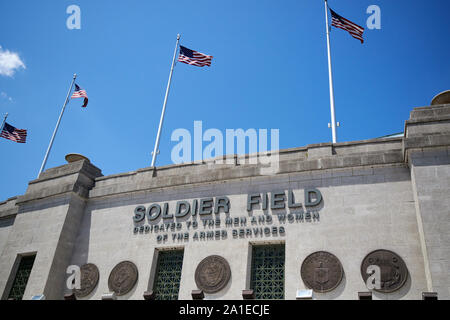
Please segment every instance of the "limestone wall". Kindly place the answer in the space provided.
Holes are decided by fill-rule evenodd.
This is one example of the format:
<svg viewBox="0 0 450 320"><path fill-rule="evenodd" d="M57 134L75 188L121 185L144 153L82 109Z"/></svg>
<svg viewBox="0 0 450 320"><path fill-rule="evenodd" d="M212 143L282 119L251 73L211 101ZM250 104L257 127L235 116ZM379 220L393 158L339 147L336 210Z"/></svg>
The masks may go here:
<svg viewBox="0 0 450 320"><path fill-rule="evenodd" d="M136 286L120 299L142 299L144 292L152 289L159 250L184 248L184 258L179 299L191 299L191 291L196 289L195 271L199 262L209 255L220 255L228 261L231 269L231 281L220 292L206 295L205 299L242 299L242 291L250 287L251 247L260 244L283 243L286 249L285 270L285 299L294 299L297 290L306 288L300 274L301 264L308 255L317 251L329 251L341 261L345 275L339 286L331 292L314 294L314 299L357 299L357 292L368 290L361 276L361 263L367 254L378 249L392 250L405 261L409 272L408 280L402 288L390 294L373 293L374 299L420 299L423 291L436 291L441 299L450 299L450 211L450 104L414 109L405 125L405 137L378 139L334 144L326 143L279 151L276 171L267 171L267 165L248 163L262 155L232 156L230 163L218 164L216 159L185 164L143 169L103 177L99 169L85 159L47 170L31 182L25 194L0 203L0 292L6 300L21 256L36 253L36 258L24 297L28 299L37 294L45 294L48 299L62 299L64 294L69 292L66 286L68 265L96 264L100 272L99 284L86 299L100 299L102 295L109 292L108 277L114 266L124 260L132 261L138 267L139 279ZM168 215L173 214L178 201L187 201L192 204L200 199L226 197L230 202L228 213L224 212L167 219L160 217L154 221L133 221L135 207L142 206L148 208L151 204L168 205ZM248 196L252 194L271 194L280 191L293 194L296 202L302 203L303 210L286 208L262 210L260 203L247 212ZM315 187L322 194L322 201L317 206L307 207L303 190Z"/></svg>

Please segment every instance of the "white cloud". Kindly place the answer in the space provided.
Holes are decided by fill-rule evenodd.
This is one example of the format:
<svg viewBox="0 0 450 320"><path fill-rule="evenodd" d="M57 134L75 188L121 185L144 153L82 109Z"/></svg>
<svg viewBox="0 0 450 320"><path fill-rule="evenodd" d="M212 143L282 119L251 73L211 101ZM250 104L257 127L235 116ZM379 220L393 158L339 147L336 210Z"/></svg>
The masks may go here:
<svg viewBox="0 0 450 320"><path fill-rule="evenodd" d="M8 94L2 91L1 93L0 91L0 94L1 98L2 98L9 101L9 102L13 102L13 101L12 97L8 96Z"/></svg>
<svg viewBox="0 0 450 320"><path fill-rule="evenodd" d="M0 75L2 75L12 77L17 70L17 69L22 68L26 68L25 64L23 62L20 58L18 54L14 52L10 52L9 50L4 50L0 45Z"/></svg>

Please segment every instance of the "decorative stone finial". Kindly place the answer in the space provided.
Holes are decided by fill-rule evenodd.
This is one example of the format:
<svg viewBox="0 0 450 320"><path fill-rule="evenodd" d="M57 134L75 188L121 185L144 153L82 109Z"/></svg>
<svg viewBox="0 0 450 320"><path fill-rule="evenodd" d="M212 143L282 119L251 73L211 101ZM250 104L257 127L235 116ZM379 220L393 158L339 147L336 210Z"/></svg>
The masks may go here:
<svg viewBox="0 0 450 320"><path fill-rule="evenodd" d="M87 160L85 161L90 162L90 160L86 157L80 154L74 153L70 153L65 156L65 160L69 163L75 162L81 160Z"/></svg>
<svg viewBox="0 0 450 320"><path fill-rule="evenodd" d="M448 91L444 91L435 96L432 100L431 105L437 105L446 104L450 104L450 90L446 90Z"/></svg>

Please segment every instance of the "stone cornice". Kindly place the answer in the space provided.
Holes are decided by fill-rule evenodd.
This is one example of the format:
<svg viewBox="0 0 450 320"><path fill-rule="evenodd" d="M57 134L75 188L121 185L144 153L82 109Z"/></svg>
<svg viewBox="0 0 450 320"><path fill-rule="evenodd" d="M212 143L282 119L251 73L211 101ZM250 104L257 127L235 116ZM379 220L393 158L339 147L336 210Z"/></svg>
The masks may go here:
<svg viewBox="0 0 450 320"><path fill-rule="evenodd" d="M48 198L53 198L57 196L65 196L68 194L73 193L83 198L87 199L90 190L94 185L95 178L101 176L101 170L96 167L86 160L82 160L61 166L49 169L42 173L39 178L30 182L27 191L24 195L18 197L15 204L20 205L32 201Z"/></svg>
<svg viewBox="0 0 450 320"><path fill-rule="evenodd" d="M240 157L232 164L216 164L210 160L203 162L199 161L187 164L173 165L157 168L150 167L126 173L96 178L94 187L89 194L90 199L150 190L187 185L191 186L208 183L217 183L236 180L250 179L256 177L271 177L293 173L323 170L396 164L403 164L402 147L403 137L397 138L375 139L335 144L328 143L312 145L305 147L279 151L279 171L273 175L262 174L265 165L255 164L243 164L238 161L258 157L256 154Z"/></svg>

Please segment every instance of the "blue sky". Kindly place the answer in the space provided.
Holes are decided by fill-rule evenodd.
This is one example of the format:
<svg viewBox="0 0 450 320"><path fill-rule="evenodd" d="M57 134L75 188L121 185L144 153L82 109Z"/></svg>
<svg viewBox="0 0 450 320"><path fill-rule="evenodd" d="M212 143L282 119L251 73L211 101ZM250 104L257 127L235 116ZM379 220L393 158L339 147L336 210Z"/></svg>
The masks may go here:
<svg viewBox="0 0 450 320"><path fill-rule="evenodd" d="M82 99L73 100L68 104L46 168L63 165L67 153L80 153L86 156L107 175L149 167L177 33L182 33L181 45L214 56L211 68L199 68L180 63L176 65L164 125L157 166L172 164L170 154L176 143L170 141L171 133L178 128L186 128L192 132L194 120L203 120L203 129L216 128L225 133L225 129L280 129L280 149L331 141L331 132L327 125L330 120L324 8L322 0L259 0L197 1L192 6L178 0L87 1L87 0L0 1L0 53L16 54L24 66L17 65L12 74L0 74L0 114L9 113L8 123L28 131L27 143L22 145L0 138L0 200L25 193L29 181L36 178L73 75L78 74L77 83L88 91L90 105L85 109L81 109ZM449 40L450 22L448 18L450 2L443 0L396 0L329 0L329 4L336 12L366 28L364 46L343 30L332 28L331 43L337 120L342 124L338 131L338 142L368 139L403 131L404 123L413 107L428 105L435 94L450 88ZM81 8L81 30L68 30L66 8L73 3ZM365 11L372 4L381 8L381 30L368 30L365 24L370 15Z"/></svg>

